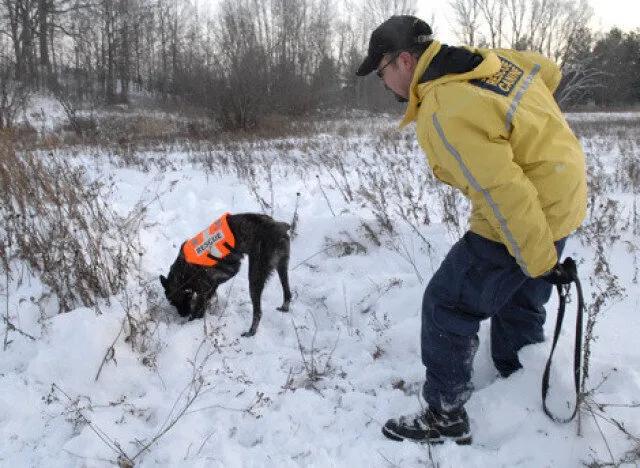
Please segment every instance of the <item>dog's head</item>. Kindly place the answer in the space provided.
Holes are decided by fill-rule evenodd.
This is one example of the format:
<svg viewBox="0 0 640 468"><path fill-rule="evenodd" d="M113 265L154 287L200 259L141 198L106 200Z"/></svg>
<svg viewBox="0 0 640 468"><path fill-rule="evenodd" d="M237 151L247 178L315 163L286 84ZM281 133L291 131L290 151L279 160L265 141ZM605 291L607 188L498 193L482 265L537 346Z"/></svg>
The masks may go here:
<svg viewBox="0 0 640 468"><path fill-rule="evenodd" d="M181 275L177 275L172 269L167 277L160 275L159 279L164 289L165 295L167 299L178 311L181 316L189 316L191 313L191 302L195 292L183 281L181 281Z"/></svg>

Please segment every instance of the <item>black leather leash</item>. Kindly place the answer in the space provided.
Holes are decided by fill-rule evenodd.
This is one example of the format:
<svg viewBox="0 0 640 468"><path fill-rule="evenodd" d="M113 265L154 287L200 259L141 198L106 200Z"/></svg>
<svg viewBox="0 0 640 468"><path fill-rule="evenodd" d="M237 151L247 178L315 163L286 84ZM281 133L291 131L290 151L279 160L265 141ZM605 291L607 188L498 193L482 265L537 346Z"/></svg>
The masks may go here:
<svg viewBox="0 0 640 468"><path fill-rule="evenodd" d="M564 260L562 267L570 274L572 283L575 283L578 297L574 354L574 377L576 401L572 414L568 418L563 418L554 416L547 406L546 401L549 388L549 381L552 359L560 333L565 312L567 297L570 291L571 283L567 284L556 284L559 297L559 306L552 346L550 354L546 364L542 380L542 401L543 409L546 415L555 422L564 423L570 422L577 414L581 392L581 372L582 350L582 330L584 307L584 301L582 289L578 276L576 262L569 257Z"/></svg>

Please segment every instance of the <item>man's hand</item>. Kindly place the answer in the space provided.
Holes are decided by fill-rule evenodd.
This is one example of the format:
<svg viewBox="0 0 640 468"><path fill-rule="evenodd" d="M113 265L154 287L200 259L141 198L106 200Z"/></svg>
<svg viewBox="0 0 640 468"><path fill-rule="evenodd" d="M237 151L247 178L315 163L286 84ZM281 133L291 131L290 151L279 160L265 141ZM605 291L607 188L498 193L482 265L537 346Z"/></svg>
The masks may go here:
<svg viewBox="0 0 640 468"><path fill-rule="evenodd" d="M570 258L567 258L564 263L558 263L547 273L540 277L550 283L556 285L560 285L569 284L573 282L576 276L576 266L574 261Z"/></svg>

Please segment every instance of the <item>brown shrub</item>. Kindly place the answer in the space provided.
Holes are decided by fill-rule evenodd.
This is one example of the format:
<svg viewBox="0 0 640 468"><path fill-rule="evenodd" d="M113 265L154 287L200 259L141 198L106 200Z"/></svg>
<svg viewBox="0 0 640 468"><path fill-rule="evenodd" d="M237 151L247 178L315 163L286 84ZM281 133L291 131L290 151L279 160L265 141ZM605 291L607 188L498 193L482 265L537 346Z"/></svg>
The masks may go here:
<svg viewBox="0 0 640 468"><path fill-rule="evenodd" d="M50 152L46 158L29 152L18 153L6 137L0 140L0 210L4 223L0 228L0 250L2 261L0 267L10 274L12 259L20 260L42 280L58 298L61 312L81 305L90 306L96 305L99 298L107 298L123 288L142 251L137 235L144 209L139 207L126 217L121 217L108 207L109 189L100 182L91 182L82 166L74 167L65 159Z"/></svg>

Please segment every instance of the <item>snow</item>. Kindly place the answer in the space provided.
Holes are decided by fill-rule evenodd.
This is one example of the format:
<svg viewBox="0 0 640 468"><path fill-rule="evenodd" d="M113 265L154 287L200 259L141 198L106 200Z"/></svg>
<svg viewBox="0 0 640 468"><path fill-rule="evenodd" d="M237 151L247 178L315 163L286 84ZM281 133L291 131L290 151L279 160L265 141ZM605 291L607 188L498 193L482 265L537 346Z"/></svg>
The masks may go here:
<svg viewBox="0 0 640 468"><path fill-rule="evenodd" d="M34 94L29 97L26 107L23 112L19 113L17 117L17 123L22 124L28 124L41 134L49 134L68 121L63 107L56 99L49 95L39 94Z"/></svg>
<svg viewBox="0 0 640 468"><path fill-rule="evenodd" d="M566 114L567 119L572 122L578 122L582 121L587 122L599 122L615 120L618 121L632 121L640 119L640 112L574 112Z"/></svg>
<svg viewBox="0 0 640 468"><path fill-rule="evenodd" d="M348 167L356 153L376 164L375 153L380 146L379 132L394 127L393 119L358 123L372 133L360 137L322 134L304 151L299 140L265 142L245 151L254 154L258 195L270 203L266 174L273 175L273 217L290 222L299 192L299 228L291 246L290 279L294 296L290 314L276 311L283 297L278 280L272 277L262 297L263 315L256 337L240 338L251 322L246 261L238 275L222 286L205 319L185 323L165 300L157 276L167 273L181 243L224 212L262 211L249 183L223 167L207 173L193 154L177 151L166 155L149 153L145 157L167 157L176 169L157 164L145 171L120 166L115 159L94 151L68 156L77 164L85 165L94 178L114 178L118 191L110 205L124 214L141 199L149 200L146 225L140 233L145 252L141 260L142 281L131 281L127 293L103 302L98 311L82 307L60 315L53 300L37 301L48 289L27 272L9 284L7 309L14 324L37 340L10 331L11 342L0 358L0 466L92 467L113 466L119 446L130 458L172 421L200 382L203 390L167 433L134 460L138 466L220 467L375 466L580 466L594 459L609 460L607 447L590 415L582 416L582 436L577 436L575 424L555 424L541 410L540 382L551 342L525 347L519 355L525 368L507 379L499 378L491 362L487 322L482 325L474 378L476 391L467 405L475 442L467 448L450 443L434 446L387 441L379 430L386 419L417 411L424 370L420 360L420 308L424 286L456 237L436 218L421 230L433 247L430 254L406 225L397 226L416 264L419 276L408 261L385 243L380 247L365 237L361 221L375 225L372 211L358 202L345 202L328 173L314 165L321 152L338 154ZM640 351L636 345L640 322L638 285L632 282L634 267L623 241L609 250L612 267L627 292L624 300L610 305L597 324L589 387L598 387L593 398L602 403L637 404L640 391ZM572 399L574 309L571 303L553 363L551 407L563 413ZM593 269L591 248L571 237L564 252L580 261L586 298L595 290L586 277ZM136 305L130 313L150 326L143 345L125 341L123 322L130 303ZM620 457L634 445L613 426L599 422L613 455ZM607 413L622 421L629 432L640 434L639 408L613 407ZM339 249L326 248L333 242L352 239L366 247L366 251L338 257ZM426 174L428 170L418 147L400 142ZM547 336L552 337L557 301L554 296L548 305ZM113 342L114 355L99 368ZM605 156L612 162L620 155L614 149ZM310 369L320 373L317 381L309 379ZM324 199L316 173L329 201Z"/></svg>

